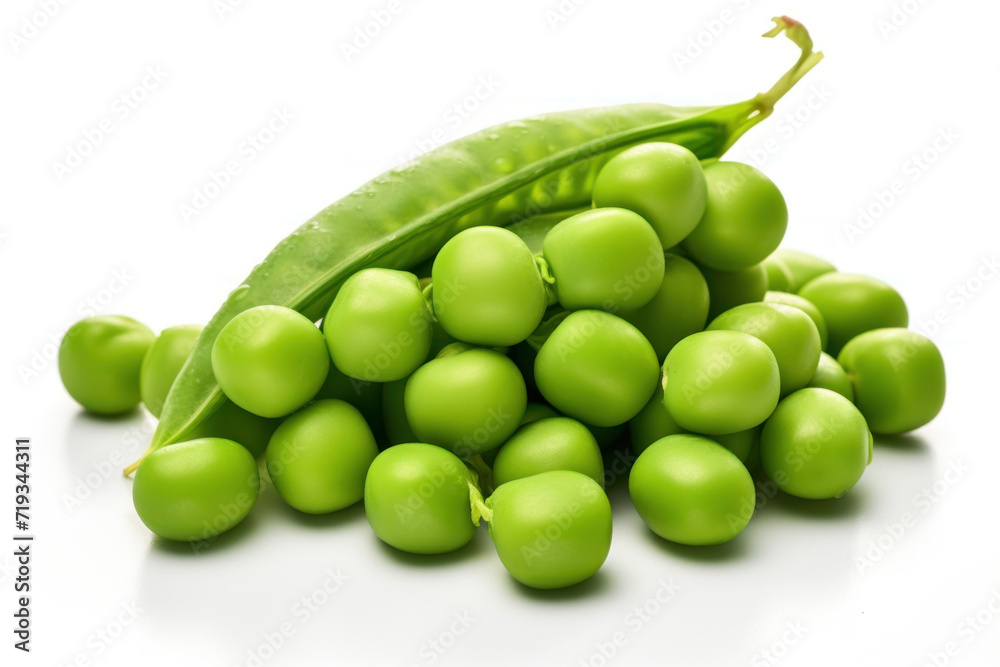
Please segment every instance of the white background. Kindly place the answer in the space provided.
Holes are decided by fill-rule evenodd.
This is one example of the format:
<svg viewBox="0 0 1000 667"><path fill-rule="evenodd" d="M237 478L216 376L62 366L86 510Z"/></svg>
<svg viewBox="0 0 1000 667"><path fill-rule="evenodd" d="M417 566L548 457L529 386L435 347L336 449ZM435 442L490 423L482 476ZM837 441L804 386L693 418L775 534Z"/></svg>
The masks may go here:
<svg viewBox="0 0 1000 667"><path fill-rule="evenodd" d="M989 264L1000 244L997 220L997 3L906 0L645 2L598 0L574 3L560 2L403 2L389 24L349 61L342 48L387 2L244 2L221 16L211 0L177 3L69 2L44 22L37 1L7 0L2 9L0 261L4 304L0 593L4 665L246 665L262 654L267 665L502 665L996 665L1000 649L1000 586L1000 540L997 536L996 342L998 293ZM828 57L729 156L758 163L783 189L792 215L785 245L822 254L845 270L875 274L903 292L917 327L939 314L947 322L927 330L946 354L949 398L938 420L908 437L879 442L872 467L847 498L825 504L769 499L737 541L709 550L670 546L644 530L621 483L610 490L615 516L613 551L598 578L569 592L536 593L517 586L500 566L484 529L467 550L441 558L408 558L380 545L358 506L329 517L301 517L267 492L247 523L201 553L154 541L132 512L130 484L117 470L145 447L151 425L138 413L114 422L81 414L59 384L52 342L94 303L101 312L130 314L156 328L205 320L276 242L321 208L405 157L436 135L446 139L537 112L640 101L706 105L741 100L767 87L796 57L793 45L758 38L779 12L802 19ZM33 651L28 657L11 649L14 437L33 438ZM241 171L199 215L185 221L180 211L228 160L240 161ZM108 117L112 129L78 167L60 176L53 166ZM252 161L240 145L267 125L277 108L295 117ZM124 119L117 98L142 84L147 67L164 72ZM475 93L482 76L497 83L459 124L451 108ZM859 209L876 209L872 225L852 236ZM901 193L879 211L879 195L898 179ZM346 578L335 593L322 592L330 572ZM689 63L679 62L691 39L704 45ZM289 635L275 652L265 643L282 629ZM933 163L916 168L912 157L926 153ZM324 602L305 614L302 598Z"/></svg>

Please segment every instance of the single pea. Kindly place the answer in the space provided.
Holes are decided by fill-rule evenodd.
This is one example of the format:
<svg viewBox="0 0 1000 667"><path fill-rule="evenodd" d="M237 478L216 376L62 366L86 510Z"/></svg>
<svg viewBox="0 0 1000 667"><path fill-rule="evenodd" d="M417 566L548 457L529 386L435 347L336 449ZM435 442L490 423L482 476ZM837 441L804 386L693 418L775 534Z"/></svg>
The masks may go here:
<svg viewBox="0 0 1000 667"><path fill-rule="evenodd" d="M610 504L600 485L586 475L575 471L557 470L511 481L498 487L486 501L490 534L501 562L511 575L522 584L539 589L563 588L586 580L599 570L610 550L612 531L612 518Z"/></svg>
<svg viewBox="0 0 1000 667"><path fill-rule="evenodd" d="M374 437L360 412L351 404L335 399L327 399L313 403L284 420L271 437L265 456L268 471L278 493L293 508L309 514L324 514L345 508L363 499L366 474L378 451Z"/></svg>
<svg viewBox="0 0 1000 667"><path fill-rule="evenodd" d="M836 271L836 267L824 259L799 251L780 248L771 256L783 263L788 269L792 278L787 291L792 292L797 292L807 283L818 276Z"/></svg>
<svg viewBox="0 0 1000 667"><path fill-rule="evenodd" d="M664 394L662 385L658 383L656 390L645 406L629 423L629 431L632 450L635 455L641 454L649 445L658 440L669 435L688 432L678 425L670 415L664 403Z"/></svg>
<svg viewBox="0 0 1000 667"><path fill-rule="evenodd" d="M801 288L799 295L811 302L820 310L827 325L829 336L827 351L835 357L848 341L860 334L874 329L904 327L908 325L908 313L906 305L899 293L886 283L867 276L835 272L824 274L814 279Z"/></svg>
<svg viewBox="0 0 1000 667"><path fill-rule="evenodd" d="M220 438L234 441L246 448L255 459L259 458L265 451L272 435L282 421L280 418L267 418L252 414L226 399L220 407L192 430L188 435L188 439L209 438Z"/></svg>
<svg viewBox="0 0 1000 667"><path fill-rule="evenodd" d="M346 375L334 366L331 366L323 384L312 400L317 401L327 399L336 399L344 401L352 405L359 410L376 435L380 433L383 420L382 405L382 389L390 383L381 383L357 379ZM405 378L396 382L405 382Z"/></svg>
<svg viewBox="0 0 1000 667"><path fill-rule="evenodd" d="M786 231L788 216L787 206L781 192L769 178L752 166L736 162L716 161L703 166L707 187L707 201L705 213L695 229L683 242L683 246L697 262L721 271L744 270L760 263L777 249Z"/></svg>
<svg viewBox="0 0 1000 667"><path fill-rule="evenodd" d="M855 395L851 381L846 372L834 358L825 352L821 354L817 370L807 386L828 389L836 392L853 402L855 401Z"/></svg>
<svg viewBox="0 0 1000 667"><path fill-rule="evenodd" d="M791 271L782 259L778 256L777 251L767 257L762 263L767 273L768 279L768 291L782 292L786 293L791 291L791 286L794 281L794 277Z"/></svg>
<svg viewBox="0 0 1000 667"><path fill-rule="evenodd" d="M775 291L768 291L763 300L770 303L778 303L798 308L807 314L816 326L820 336L821 348L825 350L828 344L828 330L824 319L818 308L811 302L804 298L792 293Z"/></svg>
<svg viewBox="0 0 1000 667"><path fill-rule="evenodd" d="M471 477L467 467L455 454L436 446L418 443L405 443L388 448L376 457L369 468L364 485L365 512L369 523L378 538L393 547L406 552L418 554L436 554L454 551L469 543L475 534L470 498Z"/></svg>
<svg viewBox="0 0 1000 667"><path fill-rule="evenodd" d="M514 232L498 227L476 227L461 232L449 240L438 253L433 266L433 303L435 315L443 328L452 336L464 342L488 346L510 346L526 339L540 323L547 306L547 297L544 283L529 247Z"/></svg>
<svg viewBox="0 0 1000 667"><path fill-rule="evenodd" d="M140 371L144 356L154 341L155 335L149 328L134 319L122 316L105 315L87 318L76 323L65 334L59 348L58 365L62 381L69 395L88 411L100 414L119 414L134 409L140 401Z"/></svg>
<svg viewBox="0 0 1000 667"><path fill-rule="evenodd" d="M937 415L943 406L946 390L945 368L941 353L932 341L919 333L899 328L890 328L871 331L860 335L848 342L840 353L838 360L852 381L856 403L874 433L883 434L903 433L927 424Z"/></svg>
<svg viewBox="0 0 1000 667"><path fill-rule="evenodd" d="M408 380L404 392L404 407L406 419L419 441L443 447L464 458L485 452L498 447L512 435L517 428L526 408L527 398L524 380L514 363L504 355L491 349L473 348L463 344L455 344L444 349L439 357L420 367Z"/></svg>
<svg viewBox="0 0 1000 667"><path fill-rule="evenodd" d="M536 383L543 397L563 414L599 426L614 426L625 423L640 411L654 391L658 377L656 354L651 345L633 325L618 317L602 311L587 310L571 313L558 325L539 350L534 367Z"/></svg>
<svg viewBox="0 0 1000 667"><path fill-rule="evenodd" d="M380 268L363 269L348 278L338 292L323 322L323 330L334 366L347 376L372 382L387 382L407 377L426 360L432 339L432 316L421 293L417 278L411 273Z"/></svg>
<svg viewBox="0 0 1000 667"><path fill-rule="evenodd" d="M680 340L686 336L704 329L708 316L710 301L708 285L701 273L693 263L678 255L667 253L665 257L665 266L663 282L651 301L638 309L619 313L623 318L638 328L652 345L657 356L661 362L672 347Z"/></svg>
<svg viewBox="0 0 1000 667"><path fill-rule="evenodd" d="M730 434L705 436L720 444L733 453L746 466L750 460L753 453L754 447L758 445L763 426L764 425L760 425L751 429Z"/></svg>
<svg viewBox="0 0 1000 667"><path fill-rule="evenodd" d="M762 264L758 264L748 269L736 271L717 271L704 266L698 265L708 287L710 298L708 320L713 319L723 312L742 304L762 301L767 291L767 274Z"/></svg>
<svg viewBox="0 0 1000 667"><path fill-rule="evenodd" d="M383 384L382 389L382 403L383 425L387 440L390 445L395 445L406 443L418 442L419 440L411 429L405 413L404 398L405 388L409 378Z"/></svg>
<svg viewBox="0 0 1000 667"><path fill-rule="evenodd" d="M869 431L862 413L846 398L833 391L817 388L804 388L783 399L765 424L761 435L760 450L764 470L780 489L791 495L808 499L827 499L841 496L856 484L866 469L869 456Z"/></svg>
<svg viewBox="0 0 1000 667"><path fill-rule="evenodd" d="M629 494L638 513L646 525L659 536L670 541L687 545L712 545L727 542L743 531L753 514L756 494L752 478L742 462L729 450L708 438L685 434L674 434L654 442L639 455L629 474Z"/></svg>
<svg viewBox="0 0 1000 667"><path fill-rule="evenodd" d="M330 364L330 358L323 335L313 322L295 311L285 307L265 305L251 308L234 317L221 329L213 347L211 361L215 377L226 396L243 409L263 417L279 417L287 415L301 407L314 397L325 380Z"/></svg>
<svg viewBox="0 0 1000 667"><path fill-rule="evenodd" d="M557 224L544 239L543 256L550 269L559 303L567 310L597 308L611 311L640 308L652 299L662 283L664 272L664 258L663 247L651 226L639 214L619 208L598 208L574 215Z"/></svg>
<svg viewBox="0 0 1000 667"><path fill-rule="evenodd" d="M766 343L774 355L779 368L782 396L805 386L815 374L821 352L819 332L813 321L800 309L776 303L758 302L738 306L721 314L708 325L707 330L721 330L740 331L751 335Z"/></svg>
<svg viewBox="0 0 1000 667"><path fill-rule="evenodd" d="M199 325L180 325L164 329L149 347L142 361L140 372L140 394L144 405L154 417L159 418L171 386L188 358L203 327Z"/></svg>
<svg viewBox="0 0 1000 667"><path fill-rule="evenodd" d="M554 417L538 420L523 426L506 442L499 449L493 465L493 482L498 486L507 482L552 470L574 470L590 477L603 486L604 468L600 449L596 440L586 426L573 419L565 417Z"/></svg>
<svg viewBox="0 0 1000 667"><path fill-rule="evenodd" d="M634 211L648 221L656 232L664 248L674 246L690 234L702 218L706 206L707 188L703 171L697 156L684 146L664 142L652 142L628 148L608 161L599 173L593 187L593 200L595 207L618 207Z"/></svg>
<svg viewBox="0 0 1000 667"><path fill-rule="evenodd" d="M664 402L671 417L684 429L710 435L734 433L755 427L769 416L778 402L780 387L779 369L774 355L765 343L748 334L734 331L705 331L688 337L677 344L664 361Z"/></svg>
<svg viewBox="0 0 1000 667"><path fill-rule="evenodd" d="M175 541L191 541L209 539L232 528L245 518L257 501L260 483L256 461L244 447L235 442L219 438L203 438L162 447L144 457L135 473L132 492L134 505L139 518L155 535Z"/></svg>

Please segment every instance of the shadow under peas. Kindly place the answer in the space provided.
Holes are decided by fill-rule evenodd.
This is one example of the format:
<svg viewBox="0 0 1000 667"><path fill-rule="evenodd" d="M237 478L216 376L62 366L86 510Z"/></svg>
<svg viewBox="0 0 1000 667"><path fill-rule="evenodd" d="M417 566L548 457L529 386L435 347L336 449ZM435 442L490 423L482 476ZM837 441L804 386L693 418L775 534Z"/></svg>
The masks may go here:
<svg viewBox="0 0 1000 667"><path fill-rule="evenodd" d="M573 602L585 598L598 596L603 594L609 590L612 584L612 578L605 569L601 569L591 577L577 584L565 588L555 589L536 589L520 583L508 574L506 575L511 587L518 595L535 601L547 603L556 603Z"/></svg>
<svg viewBox="0 0 1000 667"><path fill-rule="evenodd" d="M284 515L283 519L305 528L316 530L322 530L331 529L360 520L364 520L364 503L360 501L346 508L325 514L310 514L294 509L286 503L271 489L272 494L275 498L276 504L280 506L280 512Z"/></svg>
<svg viewBox="0 0 1000 667"><path fill-rule="evenodd" d="M746 539L742 539L739 535L731 541L720 544L700 546L685 545L669 541L655 534L651 529L644 530L646 539L660 549L674 556L695 562L715 562L735 560L744 557L748 551L748 544Z"/></svg>
<svg viewBox="0 0 1000 667"><path fill-rule="evenodd" d="M848 491L843 497L819 500L814 500L798 498L779 491L759 510L764 511L770 509L808 518L812 520L824 520L833 521L856 518L865 505L864 488L860 485Z"/></svg>
<svg viewBox="0 0 1000 667"><path fill-rule="evenodd" d="M373 533L370 538L376 541L381 551L391 560L400 565L417 568L430 568L446 566L473 558L480 557L487 551L487 545L490 537L483 535L486 531L485 526L480 526L472 540L461 548L451 552L439 554L415 554L402 551L391 546L384 542Z"/></svg>
<svg viewBox="0 0 1000 667"><path fill-rule="evenodd" d="M875 450L873 459L873 463L877 460L879 448L888 449L904 453L927 454L931 451L929 442L920 436L908 433L896 435L875 435Z"/></svg>
<svg viewBox="0 0 1000 667"><path fill-rule="evenodd" d="M231 529L211 539L194 542L181 542L170 540L154 535L150 547L155 551L163 555L187 558L199 558L210 557L226 552L248 540L254 534L260 530L262 523L252 512L245 519Z"/></svg>

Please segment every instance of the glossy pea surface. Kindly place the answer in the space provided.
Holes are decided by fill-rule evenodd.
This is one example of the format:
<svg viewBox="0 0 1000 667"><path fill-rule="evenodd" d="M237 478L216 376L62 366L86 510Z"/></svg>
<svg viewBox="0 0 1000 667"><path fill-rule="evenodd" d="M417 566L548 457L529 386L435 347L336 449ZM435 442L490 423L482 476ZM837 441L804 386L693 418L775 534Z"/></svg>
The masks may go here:
<svg viewBox="0 0 1000 667"><path fill-rule="evenodd" d="M435 554L453 551L465 545L473 538L476 527L472 521L469 484L471 479L467 466L454 454L437 446L419 443L405 443L388 448L377 456L370 466L364 486L365 511L369 524L380 540L402 551L418 554Z"/></svg>
<svg viewBox="0 0 1000 667"><path fill-rule="evenodd" d="M255 459L259 458L265 451L270 438L282 420L278 418L266 418L250 413L236 405L231 401L225 401L220 407L192 430L188 435L189 439L204 438L221 438L234 441L246 448Z"/></svg>
<svg viewBox="0 0 1000 667"><path fill-rule="evenodd" d="M164 329L149 347L143 359L140 371L140 391L142 402L154 417L159 417L171 386L188 358L203 327L199 325L179 325Z"/></svg>
<svg viewBox="0 0 1000 667"><path fill-rule="evenodd" d="M821 354L816 373L807 385L811 387L828 389L841 395L853 402L855 401L855 393L850 379L843 367L832 357L825 352Z"/></svg>
<svg viewBox="0 0 1000 667"><path fill-rule="evenodd" d="M157 536L176 541L190 541L208 539L229 530L243 520L256 503L260 484L256 462L249 452L237 443L219 438L203 438L166 446L151 453L143 459L135 473L132 492L135 509L142 522Z"/></svg>
<svg viewBox="0 0 1000 667"><path fill-rule="evenodd" d="M664 248L672 247L689 235L698 224L705 210L707 195L705 177L699 160L691 151L680 145L662 142L651 142L630 148L613 157L600 171L594 184L593 197L595 207L618 207L634 211L644 218L655 230Z"/></svg>
<svg viewBox="0 0 1000 667"><path fill-rule="evenodd" d="M827 325L829 336L827 352L836 357L843 345L856 336L872 329L906 327L908 323L908 311L905 303L897 291L884 282L868 276L834 272L824 274L812 280L800 289L799 295L810 301L820 310Z"/></svg>
<svg viewBox="0 0 1000 667"><path fill-rule="evenodd" d="M718 443L701 436L679 434L665 437L653 443L639 455L629 474L629 494L640 517L652 531L664 539L684 545L711 545L730 541L743 530L751 518L755 505L755 490L752 478L743 463L730 451Z"/></svg>
<svg viewBox="0 0 1000 667"><path fill-rule="evenodd" d="M360 412L350 404L336 399L320 400L289 417L279 426L270 439L265 455L268 472L279 494L290 506L305 513L322 514L340 510L362 500L367 469L378 453L375 439Z"/></svg>
<svg viewBox="0 0 1000 667"><path fill-rule="evenodd" d="M600 449L596 440L587 427L578 421L565 417L551 417L537 420L520 427L510 439L500 447L493 464L493 481L496 486L518 479L553 470L573 470L584 474L603 486L604 468Z"/></svg>
<svg viewBox="0 0 1000 667"><path fill-rule="evenodd" d="M787 292L773 291L768 290L765 295L763 301L770 303L777 303L798 308L807 314L816 326L818 332L820 337L821 348L825 350L828 345L828 329L821 313L817 307L811 302L799 295Z"/></svg>
<svg viewBox="0 0 1000 667"><path fill-rule="evenodd" d="M87 410L99 414L119 414L135 408L140 401L140 370L146 353L154 341L155 335L149 328L134 319L122 316L103 315L84 319L73 325L64 336L59 348L58 365L61 379L69 395Z"/></svg>
<svg viewBox="0 0 1000 667"><path fill-rule="evenodd" d="M761 263L747 269L734 271L719 271L700 265L698 267L704 278L709 290L710 300L708 318L713 319L723 312L742 304L762 301L767 291L767 273Z"/></svg>
<svg viewBox="0 0 1000 667"><path fill-rule="evenodd" d="M836 267L826 260L807 253L791 249L779 248L771 257L782 262L789 272L791 279L787 292L797 292L807 283L818 276L837 271Z"/></svg>
<svg viewBox="0 0 1000 667"><path fill-rule="evenodd" d="M946 390L946 379L943 359L937 347L931 340L919 333L899 328L891 328L867 332L851 340L840 353L839 362L850 378L855 392L855 401L874 433L885 434L903 433L920 427L932 420L943 407Z"/></svg>
<svg viewBox="0 0 1000 667"><path fill-rule="evenodd" d="M778 256L777 251L767 257L762 263L767 275L768 291L785 292L789 292L794 281L794 277L785 262Z"/></svg>
<svg viewBox="0 0 1000 667"><path fill-rule="evenodd" d="M540 323L547 306L547 298L544 284L530 249L516 234L499 227L478 227L461 232L447 242L437 255L433 265L433 302L435 315L445 331L460 341L487 346L510 346L526 339Z"/></svg>
<svg viewBox="0 0 1000 667"><path fill-rule="evenodd" d="M594 575L605 561L611 546L612 520L610 503L600 485L586 475L573 471L551 471L508 482L498 487L485 503L493 511L489 524L489 531L502 564L516 580L528 586L541 589L563 588L583 581Z"/></svg>

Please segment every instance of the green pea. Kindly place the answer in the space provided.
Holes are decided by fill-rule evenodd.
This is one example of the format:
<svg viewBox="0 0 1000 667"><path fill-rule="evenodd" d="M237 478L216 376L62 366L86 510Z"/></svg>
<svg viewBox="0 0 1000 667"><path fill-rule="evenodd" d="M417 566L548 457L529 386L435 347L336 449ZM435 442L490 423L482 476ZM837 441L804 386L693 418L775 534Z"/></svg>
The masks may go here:
<svg viewBox="0 0 1000 667"><path fill-rule="evenodd" d="M777 260L781 261L790 272L791 280L787 292L797 292L807 283L818 276L836 271L836 267L827 261L815 256L799 251L779 248L772 256Z"/></svg>
<svg viewBox="0 0 1000 667"><path fill-rule="evenodd" d="M783 399L765 424L761 435L760 450L764 470L780 489L794 496L809 499L827 499L841 496L856 484L866 469L869 457L869 431L862 413L846 398L833 391L817 388L804 388Z"/></svg>
<svg viewBox="0 0 1000 667"><path fill-rule="evenodd" d="M225 401L218 409L193 429L188 435L188 439L211 438L220 438L234 441L246 448L255 459L259 458L265 451L270 438L282 420L277 418L266 418L250 413L229 401Z"/></svg>
<svg viewBox="0 0 1000 667"><path fill-rule="evenodd" d="M838 359L852 381L857 405L875 434L897 434L915 429L931 421L943 407L946 390L945 368L941 353L933 342L921 334L904 329L892 328L872 331L859 335L845 345Z"/></svg>
<svg viewBox="0 0 1000 667"><path fill-rule="evenodd" d="M707 187L707 202L704 215L695 229L683 242L683 246L697 262L721 271L733 271L747 269L762 262L779 246L787 227L788 213L784 198L774 183L753 166L735 162L716 161L703 166Z"/></svg>
<svg viewBox="0 0 1000 667"><path fill-rule="evenodd" d="M753 428L735 433L729 434L706 436L723 446L734 454L740 461L746 465L750 462L754 448L758 445L763 426L763 424Z"/></svg>
<svg viewBox="0 0 1000 667"><path fill-rule="evenodd" d="M526 339L540 323L547 306L546 289L530 249L517 235L500 227L476 227L459 233L446 243L436 257L433 267L433 298L434 312L445 331L461 341L488 346L510 346Z"/></svg>
<svg viewBox="0 0 1000 667"><path fill-rule="evenodd" d="M760 302L741 305L723 313L710 323L706 329L740 331L751 335L766 343L774 355L779 368L782 396L805 386L814 375L819 361L821 350L819 333L814 323L802 310L781 304Z"/></svg>
<svg viewBox="0 0 1000 667"><path fill-rule="evenodd" d="M661 362L672 347L681 339L704 328L707 320L710 302L708 285L701 273L693 263L678 255L668 253L665 257L665 266L663 282L651 301L638 309L620 313L622 317L638 328L652 345L657 356Z"/></svg>
<svg viewBox="0 0 1000 667"><path fill-rule="evenodd" d="M268 471L278 493L292 507L305 513L322 514L345 508L363 499L366 474L378 451L374 437L360 412L351 404L335 399L326 399L314 403L284 420L271 437L265 456Z"/></svg>
<svg viewBox="0 0 1000 667"><path fill-rule="evenodd" d="M599 570L610 550L612 531L612 518L610 504L600 485L586 475L575 471L557 470L511 481L498 487L487 500L489 531L502 564L517 581L532 588L547 589L563 588L586 580Z"/></svg>
<svg viewBox="0 0 1000 667"><path fill-rule="evenodd" d="M155 334L146 326L131 318L120 316L96 316L79 321L68 330L60 345L58 363L61 379L69 395L88 411L100 414L119 414L134 409L140 401L140 371L143 359L155 338Z"/></svg>
<svg viewBox="0 0 1000 667"><path fill-rule="evenodd" d="M748 269L736 271L717 271L701 265L697 265L708 286L710 301L708 319L713 319L723 312L742 304L762 301L767 291L767 274L763 264L758 264Z"/></svg>
<svg viewBox="0 0 1000 667"><path fill-rule="evenodd" d="M685 147L665 142L653 142L632 147L612 158L599 172L593 188L594 207L618 207L634 211L647 220L656 232L664 249L676 245L692 232L705 212L707 191L704 173L697 156Z"/></svg>
<svg viewBox="0 0 1000 667"><path fill-rule="evenodd" d="M603 486L604 468L600 449L596 440L587 427L575 420L565 417L553 417L537 420L523 426L498 450L493 466L493 482L498 486L507 482L552 470L573 470L587 475Z"/></svg>
<svg viewBox="0 0 1000 667"><path fill-rule="evenodd" d="M796 294L786 292L774 291L768 291L763 300L770 303L778 303L798 308L807 314L813 321L820 335L821 348L826 350L828 343L828 330L824 319L818 308L811 302L804 298Z"/></svg>
<svg viewBox="0 0 1000 667"><path fill-rule="evenodd" d="M372 463L364 483L365 511L369 524L379 539L397 549L413 554L436 554L454 551L469 543L475 534L470 497L471 476L467 467L457 456L437 446L418 443L404 443L389 448L379 454Z"/></svg>
<svg viewBox="0 0 1000 667"><path fill-rule="evenodd" d="M539 350L534 367L536 383L543 397L563 414L599 426L614 426L625 423L640 411L654 391L658 376L656 355L651 345L634 326L619 317L600 311L587 310L571 313L558 325Z"/></svg>
<svg viewBox="0 0 1000 667"><path fill-rule="evenodd" d="M151 453L142 460L135 473L132 492L135 509L142 522L157 536L176 541L191 541L209 539L232 528L245 518L256 502L260 484L257 465L250 453L238 443L219 438L203 438L166 446Z"/></svg>
<svg viewBox="0 0 1000 667"><path fill-rule="evenodd" d="M203 327L199 325L180 325L164 329L148 349L143 359L140 371L140 392L143 403L153 416L159 418L171 386L188 358Z"/></svg>
<svg viewBox="0 0 1000 667"><path fill-rule="evenodd" d="M750 474L738 458L729 450L708 438L683 433L665 437L651 444L636 460L629 475L629 494L640 517L652 531L664 539L684 545L713 545L730 541L743 530L751 518L755 505L755 488Z"/></svg>
<svg viewBox="0 0 1000 667"><path fill-rule="evenodd" d="M496 448L509 438L517 428L526 408L527 398L525 383L515 364L507 357L491 349L469 347L462 344L455 344L442 351L441 356L420 367L408 380L404 392L404 406L406 418L418 441L443 447L464 458Z"/></svg>
<svg viewBox="0 0 1000 667"><path fill-rule="evenodd" d="M313 322L295 311L285 307L264 305L248 309L231 319L219 333L212 350L212 368L219 385L227 397L243 409L263 417L279 417L287 415L303 406L315 396L325 380L330 364L330 358L323 335Z"/></svg>
<svg viewBox="0 0 1000 667"><path fill-rule="evenodd" d="M664 361L664 402L672 418L684 429L711 435L733 433L756 427L770 415L778 401L780 389L779 369L774 355L765 343L748 334L734 331L705 331L688 337L678 343Z"/></svg>
<svg viewBox="0 0 1000 667"><path fill-rule="evenodd" d="M643 218L633 212L618 208L598 208L577 214L557 224L546 236L543 245L543 255L551 271L559 303L567 310L597 308L611 311L640 308L651 300L662 283L664 272L663 248L654 230Z"/></svg>
<svg viewBox="0 0 1000 667"><path fill-rule="evenodd" d="M391 446L406 443L418 442L419 440L411 429L405 413L404 398L405 387L409 378L382 384L382 404L383 424L387 440Z"/></svg>
<svg viewBox="0 0 1000 667"><path fill-rule="evenodd" d="M762 263L767 273L768 281L768 290L771 291L786 293L792 291L791 287L795 279L790 269L780 257L777 251L767 257Z"/></svg>
<svg viewBox="0 0 1000 667"><path fill-rule="evenodd" d="M828 389L836 392L853 402L855 401L854 389L847 373L833 357L824 352L821 354L817 370L807 386Z"/></svg>
<svg viewBox="0 0 1000 667"><path fill-rule="evenodd" d="M906 327L908 323L908 313L906 305L899 293L886 283L867 276L835 272L824 274L812 280L800 289L799 295L811 302L820 310L828 327L829 341L826 351L835 357L848 341L860 334L870 330L883 328Z"/></svg>
<svg viewBox="0 0 1000 667"><path fill-rule="evenodd" d="M639 455L652 443L666 436L681 433L686 433L686 430L679 426L670 415L664 403L664 393L662 385L658 384L655 392L643 408L629 423L629 433L633 453Z"/></svg>
<svg viewBox="0 0 1000 667"><path fill-rule="evenodd" d="M423 298L416 276L408 272L377 268L361 270L349 278L337 294L323 322L323 330L334 366L347 376L372 382L388 382L409 376L427 357L433 335L431 315Z"/></svg>
<svg viewBox="0 0 1000 667"><path fill-rule="evenodd" d="M520 423L520 426L539 420L562 416L552 407L543 403L537 403L529 402Z"/></svg>

